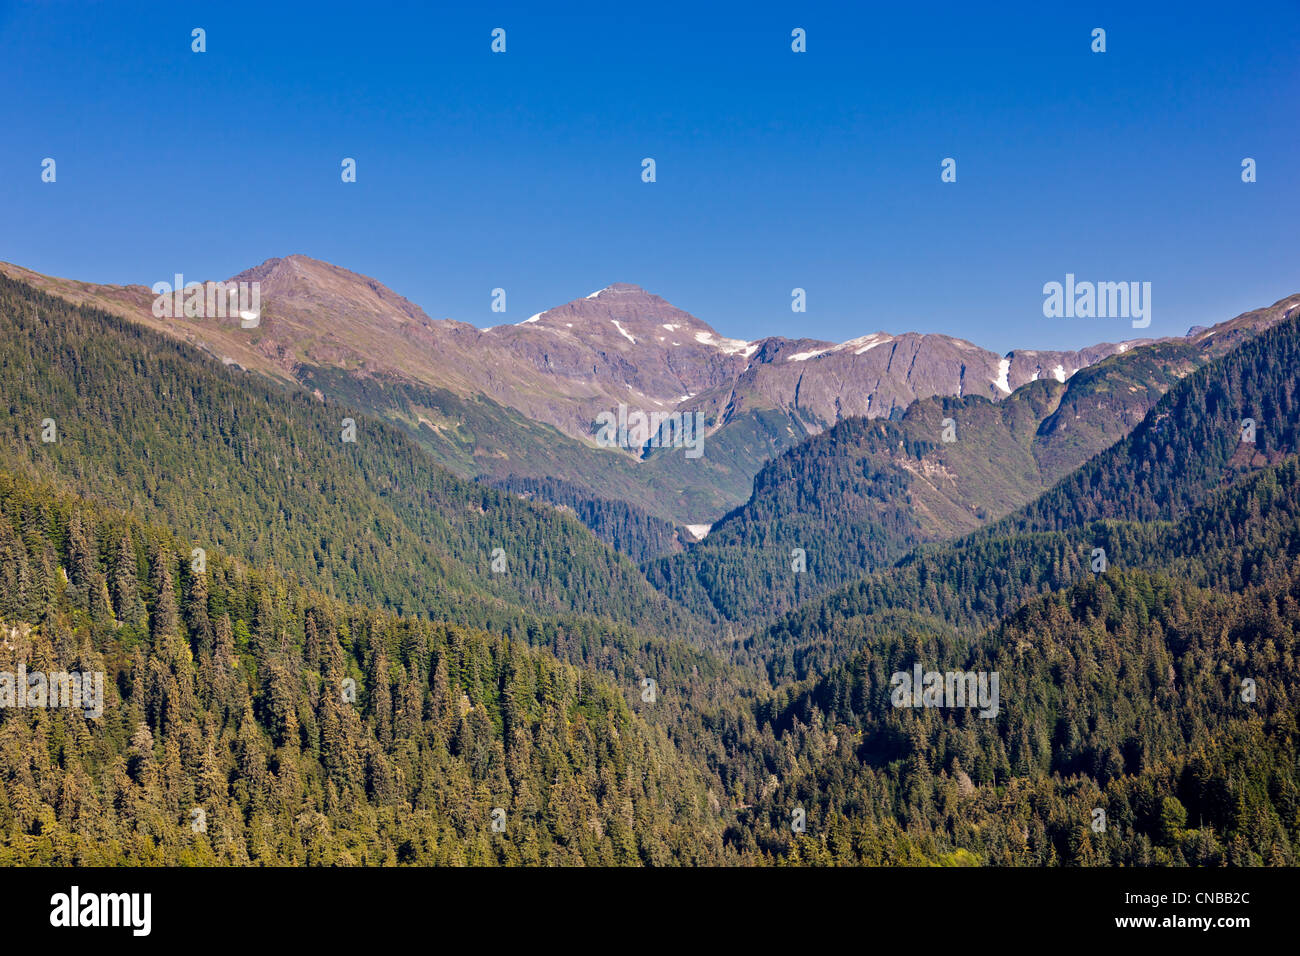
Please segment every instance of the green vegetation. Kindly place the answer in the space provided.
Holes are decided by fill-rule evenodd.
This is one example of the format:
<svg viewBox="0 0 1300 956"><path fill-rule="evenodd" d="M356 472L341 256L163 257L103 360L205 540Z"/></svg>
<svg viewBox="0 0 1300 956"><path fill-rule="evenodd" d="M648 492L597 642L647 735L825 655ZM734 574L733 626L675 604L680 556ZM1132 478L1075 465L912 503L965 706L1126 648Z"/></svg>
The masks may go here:
<svg viewBox="0 0 1300 956"><path fill-rule="evenodd" d="M698 608L692 614L652 588L631 563L561 511L449 475L402 430L359 418L356 444L338 441L346 409L262 384L151 332L0 280L0 672L83 670L106 674L101 718L62 708L0 707L0 862L39 864L469 864L1296 865L1300 836L1300 415L1300 319L1262 334L1176 383L1132 433L1020 510L949 543L925 543L961 498L918 485L916 464L980 451L986 434L1019 437L961 469L970 489L1033 488L1066 401L1103 401L1109 378L1081 379L1078 392L1041 382L999 406L978 400L918 403L898 422L849 421L764 467L750 504L689 552L649 564L659 586ZM510 487L575 510L623 550L650 557L671 529L648 514L591 498L581 485L521 477ZM999 675L998 712L894 706L891 676L919 664L925 670ZM786 545L808 547L808 591L785 590L755 556ZM961 449L935 440L943 416L964 422ZM1240 419L1257 419L1256 442L1241 441ZM491 572L492 548L503 548L509 572ZM54 419L59 441L41 442L44 418Z"/></svg>
<svg viewBox="0 0 1300 956"><path fill-rule="evenodd" d="M430 462L415 443L398 429L217 365L193 349L105 313L76 307L0 276L0 364L6 401L0 408L0 466L175 529L203 548L221 548L256 565L273 565L341 600L384 607L405 615L447 619L504 630L530 617L581 614L664 630L690 630L689 618L654 592L630 561L596 540L577 520L483 485L461 480ZM59 441L45 444L40 437L45 418L54 421ZM343 442L343 419L356 420L356 442ZM493 551L500 548L506 572L492 572Z"/></svg>
<svg viewBox="0 0 1300 956"><path fill-rule="evenodd" d="M611 681L556 661L551 655L471 628L403 618L338 602L219 555L209 555L206 573L193 573L187 546L120 515L19 482L0 486L0 624L17 630L0 649L0 669L13 672L17 665L106 672L104 717L93 721L68 710L29 708L0 710L0 863L67 865L166 864L600 864L708 862L721 858L721 834L701 774L635 712ZM506 809L504 832L492 831L492 811ZM356 681L355 704L345 697L346 680Z"/></svg>
<svg viewBox="0 0 1300 956"><path fill-rule="evenodd" d="M639 563L682 549L682 534L676 526L624 502L591 497L582 486L553 478L534 478L513 476L489 482L494 486L532 500L539 500L570 511L602 540Z"/></svg>
<svg viewBox="0 0 1300 956"><path fill-rule="evenodd" d="M849 418L774 458L757 475L749 501L716 523L705 542L646 565L647 577L668 595L703 614L715 612L733 621L770 620L808 600L829 593L867 573L892 564L921 543L953 539L1026 504L1073 469L1129 431L1177 378L1175 370L1193 367L1207 357L1188 343L1172 343L1114 356L1075 375L1066 384L1039 379L996 403L980 397L917 400L894 420ZM796 547L805 551L806 573L794 573L791 555Z"/></svg>

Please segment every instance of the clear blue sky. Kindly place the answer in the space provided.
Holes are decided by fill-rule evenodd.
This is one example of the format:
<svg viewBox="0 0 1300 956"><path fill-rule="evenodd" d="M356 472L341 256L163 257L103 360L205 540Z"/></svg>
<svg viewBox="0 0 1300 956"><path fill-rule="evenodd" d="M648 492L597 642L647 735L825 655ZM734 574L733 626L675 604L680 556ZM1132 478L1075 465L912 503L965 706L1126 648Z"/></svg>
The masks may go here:
<svg viewBox="0 0 1300 956"><path fill-rule="evenodd" d="M1124 319L1044 319L1042 285L1073 272L1082 280L1152 282L1153 322L1146 334L1177 334L1300 291L1300 5L1295 0L1225 3L994 4L616 3L504 6L224 3L0 3L0 89L6 108L0 147L0 258L56 275L113 283L226 277L269 257L303 252L378 278L431 313L484 326L521 319L619 280L641 284L736 338L786 333L840 340L871 331L944 331L995 349L1074 346L1138 335ZM790 289L807 289L808 313L790 312ZM506 315L489 312L492 288L508 290ZM342 157L358 160L358 183L340 182ZM958 182L940 183L942 158L957 159ZM507 29L507 53L489 52L493 27ZM206 28L208 52L191 53L191 28ZM1240 161L1257 159L1258 183L1241 183ZM790 52L792 28L807 30L808 53ZM1092 28L1107 29L1107 53L1090 52ZM41 183L41 159L56 158L58 182ZM658 182L641 183L641 159L656 158Z"/></svg>

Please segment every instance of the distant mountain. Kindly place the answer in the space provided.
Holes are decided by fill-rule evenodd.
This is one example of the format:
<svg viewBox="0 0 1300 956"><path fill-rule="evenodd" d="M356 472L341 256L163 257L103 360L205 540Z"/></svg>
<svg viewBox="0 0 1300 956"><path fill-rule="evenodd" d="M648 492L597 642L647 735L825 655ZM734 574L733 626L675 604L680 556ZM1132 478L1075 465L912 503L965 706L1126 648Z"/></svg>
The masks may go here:
<svg viewBox="0 0 1300 956"><path fill-rule="evenodd" d="M453 475L433 462L404 431L296 389L288 391L225 368L197 350L95 309L77 306L0 276L0 387L7 399L0 409L0 467L182 531L204 549L223 550L249 561L293 568L308 585L340 599L371 604L411 616L450 619L510 634L517 628L541 635L547 618L596 616L605 641L613 637L610 620L660 633L690 631L688 617L649 587L635 565L603 544L574 518ZM55 441L45 441L42 422L51 421ZM566 629L598 626L569 620Z"/></svg>
<svg viewBox="0 0 1300 956"><path fill-rule="evenodd" d="M1070 376L1035 377L998 403L977 396L919 399L887 420L850 418L782 453L759 471L749 501L714 524L705 541L647 565L649 579L678 600L701 610L716 611L736 622L770 618L900 558L918 544L955 538L1026 504L1137 427L1165 393L1195 369L1250 341L1247 337L1300 313L1300 296L1293 296L1265 309L1205 331L1192 339L1167 340L1118 352ZM1101 469L1112 483L1134 474L1136 463L1119 466L1090 465L1080 476ZM1280 407L1269 411L1269 441L1276 440ZM1105 495L1108 505L1120 506L1117 495ZM796 551L802 555L803 570L795 571ZM1063 356L1054 352L1048 360L1058 367ZM1183 468L1181 454L1169 467Z"/></svg>
<svg viewBox="0 0 1300 956"><path fill-rule="evenodd" d="M339 404L336 394L368 395L377 408L435 394L498 444L548 432L593 455L608 455L491 399L276 352L274 335L241 344L284 389L124 319L0 277L0 668L73 667L104 674L101 715L54 707L0 707L0 862L19 864L717 864L1294 865L1299 844L1296 686L1300 686L1300 297L1190 337L1124 350L1064 377L1041 375L1009 396L931 395L888 417L849 416L761 469L751 501L685 554L750 558L808 537L808 571L838 547L839 574L950 529L984 523L956 542L931 543L746 635L679 609L569 515L448 474L403 430ZM616 500L592 504L581 486L491 478L561 500L629 552L671 547L674 528ZM1105 448L1029 504L998 520L998 512L1096 445ZM662 563L713 587L734 565ZM940 684L900 701L896 681L921 669ZM754 592L776 606L790 598L755 566ZM333 348L295 318L303 352ZM340 387L314 396L294 383L314 378ZM340 436L342 416L357 416L358 442ZM70 290L106 302L131 290ZM499 574L488 562L499 545L510 567ZM208 564L197 568L192 547L208 542ZM982 699L939 699L969 685ZM375 337L400 334L374 317ZM1093 829L1098 808L1116 825Z"/></svg>
<svg viewBox="0 0 1300 956"><path fill-rule="evenodd" d="M1300 455L1300 412L1296 405L1297 370L1300 366L1300 297L1290 297L1271 312L1286 318L1183 378L1156 403L1129 436L1107 448L1023 507L952 542L917 547L896 563L804 604L747 638L743 658L760 661L773 677L810 674L851 652L882 621L893 622L899 614L918 614L948 626L983 627L1003 617L1025 602L1073 584L1091 574L1093 548L1101 548L1111 569L1176 570L1201 586L1239 589L1260 582L1262 573L1277 563L1287 565L1299 556L1296 455ZM709 583L726 572L729 563L701 561ZM1255 419L1254 441L1243 441L1242 419ZM789 589L773 577L772 591L779 602ZM673 575L673 582L689 578L690 570ZM808 568L813 569L816 551L810 548ZM1253 546L1249 540L1268 541L1269 547ZM772 558L757 573L776 566Z"/></svg>
<svg viewBox="0 0 1300 956"><path fill-rule="evenodd" d="M257 328L241 328L240 319L159 319L151 311L155 296L143 286L107 286L49 278L15 266L0 266L8 275L75 301L97 305L197 345L224 361L286 383L294 383L401 424L441 462L464 477L557 479L585 488L593 500L621 500L677 525L706 525L747 498L753 476L771 457L849 416L888 417L924 398L981 396L996 401L1039 378L1063 381L1096 362L1146 343L1101 344L1078 352L1015 351L1002 356L951 336L876 332L839 344L810 339L771 337L751 342L726 337L704 322L635 285L615 284L515 324L480 329L462 322L431 319L423 310L375 280L302 255L269 260L229 281L260 282L261 306ZM597 416L621 405L651 413L704 413L707 432L704 456L689 461L679 449L608 449L595 446Z"/></svg>

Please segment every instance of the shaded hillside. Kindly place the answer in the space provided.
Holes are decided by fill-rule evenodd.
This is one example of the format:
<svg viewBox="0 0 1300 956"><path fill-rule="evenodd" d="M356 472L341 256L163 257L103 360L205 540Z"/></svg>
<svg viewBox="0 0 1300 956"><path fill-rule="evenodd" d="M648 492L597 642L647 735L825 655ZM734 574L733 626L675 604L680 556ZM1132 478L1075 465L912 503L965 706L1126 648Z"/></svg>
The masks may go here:
<svg viewBox="0 0 1300 956"><path fill-rule="evenodd" d="M781 454L757 474L749 501L715 524L704 542L647 565L647 576L665 593L701 612L715 611L738 623L770 618L899 559L919 543L955 539L1030 502L1055 483L1137 427L1167 391L1202 366L1231 351L1296 310L1286 301L1185 340L1158 342L1105 358L1061 382L1051 379L1034 380L996 404L980 397L928 399L914 403L890 421L851 418ZM1224 392L1226 405L1192 385L1180 393L1186 410L1207 399L1217 408L1241 407L1241 417L1267 415L1286 421L1293 397L1274 387L1271 396ZM1089 466L1123 475L1137 465L1111 462ZM807 570L795 572L794 549L802 549ZM1291 441L1277 435L1256 442L1268 461L1268 441ZM1112 510L1122 507L1118 496L1110 495ZM1204 436L1184 427L1193 442ZM1254 356L1271 345L1252 345ZM1133 517L1156 514L1149 508Z"/></svg>
<svg viewBox="0 0 1300 956"><path fill-rule="evenodd" d="M1295 482L1296 464L1286 457L1300 452L1300 419L1294 406L1300 356L1299 314L1252 339L1179 382L1155 406L1131 436L1096 457L1024 509L951 544L920 547L898 564L801 608L754 636L745 657L757 656L784 677L798 655L800 672L823 654L833 659L851 646L835 623L904 608L959 624L985 625L1036 595L1066 586L1089 572L1094 548L1104 548L1109 564L1121 567L1178 568L1204 582L1205 570L1193 567L1197 559L1221 570L1245 555L1228 516L1256 531L1291 519L1290 483ZM1240 421L1249 416L1259 421L1254 442L1243 442ZM1286 542L1285 533L1273 529L1269 541ZM1261 511L1260 498L1272 503Z"/></svg>
<svg viewBox="0 0 1300 956"><path fill-rule="evenodd" d="M569 510L602 540L639 563L682 549L684 532L677 527L623 502L592 498L581 486L553 478L541 479L512 476L492 481L493 486L519 495L527 499L542 501L560 508Z"/></svg>
<svg viewBox="0 0 1300 956"><path fill-rule="evenodd" d="M355 418L355 442L344 441L344 422L356 413L222 367L193 349L104 313L79 308L0 277L0 379L7 401L0 409L1 460L6 468L57 480L63 487L182 530L205 547L222 548L256 563L275 563L340 599L370 602L407 614L499 626L519 616L581 612L654 629L681 625L686 618L647 586L635 566L600 542L576 520L484 486L460 480L434 464L402 431L376 421ZM54 421L58 441L42 441L44 419Z"/></svg>

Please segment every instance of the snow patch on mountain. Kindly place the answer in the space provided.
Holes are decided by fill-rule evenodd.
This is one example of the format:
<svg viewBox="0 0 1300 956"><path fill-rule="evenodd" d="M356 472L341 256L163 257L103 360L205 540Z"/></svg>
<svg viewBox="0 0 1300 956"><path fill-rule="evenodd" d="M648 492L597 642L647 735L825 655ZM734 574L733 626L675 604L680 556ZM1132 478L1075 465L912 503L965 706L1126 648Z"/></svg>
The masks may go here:
<svg viewBox="0 0 1300 956"><path fill-rule="evenodd" d="M840 351L853 350L855 355L860 355L879 345L892 341L893 337L884 333L873 333L849 340L834 347L831 351Z"/></svg>
<svg viewBox="0 0 1300 956"><path fill-rule="evenodd" d="M1010 358L1004 358L999 361L997 377L993 380L993 384L1005 394L1010 394L1011 390L1008 379L1011 362Z"/></svg>
<svg viewBox="0 0 1300 956"><path fill-rule="evenodd" d="M852 350L854 355L860 355L880 345L893 341L893 336L883 333L872 333L851 339L839 344L822 349L797 353L788 357L786 361L804 361L825 354L842 352Z"/></svg>
<svg viewBox="0 0 1300 956"><path fill-rule="evenodd" d="M826 353L831 349L821 349L812 351L797 353L788 357L786 361L804 361Z"/></svg>
<svg viewBox="0 0 1300 956"><path fill-rule="evenodd" d="M695 339L698 343L712 346L727 354L745 353L746 358L757 350L757 345L741 340L717 336L710 332L700 331L695 334Z"/></svg>

